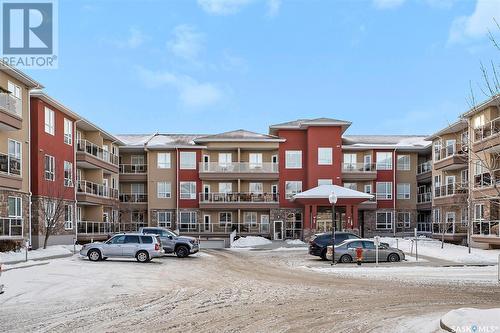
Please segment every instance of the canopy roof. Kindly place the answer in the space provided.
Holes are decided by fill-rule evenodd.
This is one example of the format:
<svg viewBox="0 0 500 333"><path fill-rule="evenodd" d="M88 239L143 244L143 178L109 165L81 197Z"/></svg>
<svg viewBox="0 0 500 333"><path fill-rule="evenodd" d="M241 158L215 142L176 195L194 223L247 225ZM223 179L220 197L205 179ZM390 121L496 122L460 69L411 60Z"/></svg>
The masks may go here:
<svg viewBox="0 0 500 333"><path fill-rule="evenodd" d="M303 192L297 194L293 196L293 199L328 199L332 191L336 195L338 199L361 199L364 201L371 199L373 195L343 187L336 185L320 185L318 186Z"/></svg>

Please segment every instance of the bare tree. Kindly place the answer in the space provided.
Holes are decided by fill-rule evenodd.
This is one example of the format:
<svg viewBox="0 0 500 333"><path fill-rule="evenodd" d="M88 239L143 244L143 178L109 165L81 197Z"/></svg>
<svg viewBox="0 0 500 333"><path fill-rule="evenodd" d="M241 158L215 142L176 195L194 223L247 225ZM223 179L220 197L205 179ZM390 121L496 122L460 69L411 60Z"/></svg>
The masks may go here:
<svg viewBox="0 0 500 333"><path fill-rule="evenodd" d="M40 226L44 231L44 243L43 248L47 248L48 241L51 235L53 235L62 230L64 230L66 205L70 204L65 197L68 193L73 193L73 188L61 185L57 185L46 182L46 195L39 198L38 211L39 220L44 223L44 226ZM73 216L71 220L75 220Z"/></svg>

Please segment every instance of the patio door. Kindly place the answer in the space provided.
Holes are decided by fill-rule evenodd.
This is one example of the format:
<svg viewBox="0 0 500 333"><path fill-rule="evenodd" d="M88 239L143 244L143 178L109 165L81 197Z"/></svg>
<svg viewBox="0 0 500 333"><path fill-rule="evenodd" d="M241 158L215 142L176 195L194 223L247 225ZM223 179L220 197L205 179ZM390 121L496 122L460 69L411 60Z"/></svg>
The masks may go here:
<svg viewBox="0 0 500 333"><path fill-rule="evenodd" d="M372 160L372 156L370 155L364 155L364 160L363 158L364 164L364 170L366 171L370 171L371 169Z"/></svg>
<svg viewBox="0 0 500 333"><path fill-rule="evenodd" d="M210 185L208 184L204 184L203 187L203 196L204 201L209 201L210 199Z"/></svg>
<svg viewBox="0 0 500 333"><path fill-rule="evenodd" d="M455 176L446 176L446 195L453 195L455 190Z"/></svg>
<svg viewBox="0 0 500 333"><path fill-rule="evenodd" d="M208 155L203 155L203 171L207 171L206 172L210 171L210 156Z"/></svg>
<svg viewBox="0 0 500 333"><path fill-rule="evenodd" d="M261 232L264 233L269 233L269 215L261 215Z"/></svg>
<svg viewBox="0 0 500 333"><path fill-rule="evenodd" d="M283 221L274 221L274 235L273 239L276 240L283 240Z"/></svg>
<svg viewBox="0 0 500 333"><path fill-rule="evenodd" d="M105 178L103 180L103 195L107 197L108 195L109 180Z"/></svg>
<svg viewBox="0 0 500 333"><path fill-rule="evenodd" d="M204 219L203 228L204 231L209 232L210 230L211 220L211 216L209 215L204 215Z"/></svg>

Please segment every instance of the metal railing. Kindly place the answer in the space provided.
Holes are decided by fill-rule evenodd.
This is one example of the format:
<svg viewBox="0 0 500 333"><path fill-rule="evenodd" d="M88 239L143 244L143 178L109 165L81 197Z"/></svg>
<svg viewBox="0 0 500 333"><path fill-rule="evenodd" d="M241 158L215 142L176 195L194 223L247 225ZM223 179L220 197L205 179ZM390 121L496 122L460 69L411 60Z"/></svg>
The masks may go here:
<svg viewBox="0 0 500 333"><path fill-rule="evenodd" d="M106 198L119 199L118 190L88 181L81 180L77 182L77 193L82 193Z"/></svg>
<svg viewBox="0 0 500 333"><path fill-rule="evenodd" d="M438 198L441 197L454 195L459 194L463 194L467 193L468 185L467 183L450 183L452 184L443 185L438 187L434 187L434 198Z"/></svg>
<svg viewBox="0 0 500 333"><path fill-rule="evenodd" d="M148 195L145 193L120 193L119 196L120 202L127 203L147 203L148 199Z"/></svg>
<svg viewBox="0 0 500 333"><path fill-rule="evenodd" d="M265 203L277 203L279 200L279 193L218 193L212 192L210 193L199 193L199 202L202 203Z"/></svg>
<svg viewBox="0 0 500 333"><path fill-rule="evenodd" d="M23 220L19 218L0 218L0 237L22 237L23 235Z"/></svg>
<svg viewBox="0 0 500 333"><path fill-rule="evenodd" d="M266 234L270 233L270 224L254 223L244 223L221 222L219 223L202 224L192 223L179 223L179 231L182 232L212 233L230 233L235 230L238 233L247 233L262 234Z"/></svg>
<svg viewBox="0 0 500 333"><path fill-rule="evenodd" d="M0 173L5 173L3 174L19 176L21 175L21 160L18 158L13 157L6 154L0 153Z"/></svg>
<svg viewBox="0 0 500 333"><path fill-rule="evenodd" d="M147 164L120 164L119 167L119 172L123 174L138 174L147 173Z"/></svg>
<svg viewBox="0 0 500 333"><path fill-rule="evenodd" d="M108 163L118 166L119 164L119 157L116 155L91 142L87 140L77 140L77 151L84 152L97 158Z"/></svg>
<svg viewBox="0 0 500 333"><path fill-rule="evenodd" d="M431 161L427 161L423 163L422 163L417 166L417 175L432 171L432 163Z"/></svg>
<svg viewBox="0 0 500 333"><path fill-rule="evenodd" d="M78 221L77 226L78 234L84 234L105 235L122 232L136 232L142 227L146 227L148 222L131 222L125 223L109 222L87 221Z"/></svg>
<svg viewBox="0 0 500 333"><path fill-rule="evenodd" d="M22 117L22 111L20 107L18 106L20 105L19 100L14 97L10 94L6 93L0 93L0 108L10 113L19 117Z"/></svg>
<svg viewBox="0 0 500 333"><path fill-rule="evenodd" d="M434 159L435 161L439 161L453 156L459 155L465 155L464 147L462 144L456 143L455 144L449 145L443 147L437 151L434 151Z"/></svg>
<svg viewBox="0 0 500 333"><path fill-rule="evenodd" d="M417 203L428 203L432 201L432 192L426 192L424 193L418 193L417 196Z"/></svg>
<svg viewBox="0 0 500 333"><path fill-rule="evenodd" d="M199 162L199 169L201 173L278 173L278 164L270 162L257 163L241 162L222 163L216 162Z"/></svg>
<svg viewBox="0 0 500 333"><path fill-rule="evenodd" d="M355 173L360 172L375 172L376 168L375 164L371 163L342 163L342 172L351 172Z"/></svg>
<svg viewBox="0 0 500 333"><path fill-rule="evenodd" d="M499 226L500 226L500 222L497 220L486 221L484 220L474 220L473 223L473 233L474 235L478 235L496 237L500 237Z"/></svg>
<svg viewBox="0 0 500 333"><path fill-rule="evenodd" d="M500 117L498 117L475 129L474 130L474 141L480 141L486 139L495 135L499 133L500 131Z"/></svg>

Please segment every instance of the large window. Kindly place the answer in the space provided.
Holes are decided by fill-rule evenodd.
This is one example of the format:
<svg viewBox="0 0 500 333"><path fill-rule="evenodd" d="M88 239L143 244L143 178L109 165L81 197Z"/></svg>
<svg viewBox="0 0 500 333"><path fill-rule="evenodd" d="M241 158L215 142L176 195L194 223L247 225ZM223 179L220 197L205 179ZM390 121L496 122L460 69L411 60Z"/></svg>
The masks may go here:
<svg viewBox="0 0 500 333"><path fill-rule="evenodd" d="M158 153L157 156L157 167L160 169L166 169L171 168L171 154L169 153Z"/></svg>
<svg viewBox="0 0 500 333"><path fill-rule="evenodd" d="M219 224L222 225L231 224L232 222L232 213L230 212L220 212L219 215Z"/></svg>
<svg viewBox="0 0 500 333"><path fill-rule="evenodd" d="M64 162L64 186L69 187L73 187L73 166L71 162L65 161Z"/></svg>
<svg viewBox="0 0 500 333"><path fill-rule="evenodd" d="M159 211L157 212L158 226L161 227L170 228L172 225L172 212L168 211Z"/></svg>
<svg viewBox="0 0 500 333"><path fill-rule="evenodd" d="M180 182L180 199L196 199L196 182Z"/></svg>
<svg viewBox="0 0 500 333"><path fill-rule="evenodd" d="M402 171L409 171L411 168L411 163L410 165L411 158L410 160L410 155L398 155L397 158L397 170Z"/></svg>
<svg viewBox="0 0 500 333"><path fill-rule="evenodd" d="M377 182L376 185L376 194L377 200L388 200L392 199L392 183L390 182Z"/></svg>
<svg viewBox="0 0 500 333"><path fill-rule="evenodd" d="M45 159L44 157L45 163L45 180L52 181L56 180L55 179L55 159L54 157L49 155L45 155Z"/></svg>
<svg viewBox="0 0 500 333"><path fill-rule="evenodd" d="M219 184L219 192L225 194L232 193L232 183L228 182L222 182L220 183Z"/></svg>
<svg viewBox="0 0 500 333"><path fill-rule="evenodd" d="M397 215L397 224L399 228L403 228L402 227L406 228L410 228L410 219L411 215L410 212L398 212Z"/></svg>
<svg viewBox="0 0 500 333"><path fill-rule="evenodd" d="M22 218L22 198L20 197L9 196L8 199L8 213L10 218Z"/></svg>
<svg viewBox="0 0 500 333"><path fill-rule="evenodd" d="M397 184L397 199L410 199L411 196L410 191L410 184L408 183L401 183Z"/></svg>
<svg viewBox="0 0 500 333"><path fill-rule="evenodd" d="M218 160L219 166L224 168L227 167L231 166L232 162L232 154L230 153L219 153L218 156Z"/></svg>
<svg viewBox="0 0 500 333"><path fill-rule="evenodd" d="M257 225L257 212L244 212L244 223L247 224L253 225Z"/></svg>
<svg viewBox="0 0 500 333"><path fill-rule="evenodd" d="M388 211L383 211L385 212L377 212L376 215L376 229L392 229L392 212Z"/></svg>
<svg viewBox="0 0 500 333"><path fill-rule="evenodd" d="M194 211L181 211L180 213L180 217L181 229L191 228L194 229L196 228L197 220L197 213Z"/></svg>
<svg viewBox="0 0 500 333"><path fill-rule="evenodd" d="M480 220L478 221L484 220L484 204L475 204L474 207L474 220L476 221Z"/></svg>
<svg viewBox="0 0 500 333"><path fill-rule="evenodd" d="M343 156L343 170L349 171L356 170L357 155L354 153L344 153Z"/></svg>
<svg viewBox="0 0 500 333"><path fill-rule="evenodd" d="M195 170L196 168L196 152L180 152L180 169L184 169Z"/></svg>
<svg viewBox="0 0 500 333"><path fill-rule="evenodd" d="M64 228L67 229L73 229L74 210L74 206L70 204L63 207L65 208L64 215Z"/></svg>
<svg viewBox="0 0 500 333"><path fill-rule="evenodd" d="M72 145L73 139L73 122L70 120L66 118L64 118L64 143L69 144L67 145Z"/></svg>
<svg viewBox="0 0 500 333"><path fill-rule="evenodd" d="M10 139L8 141L8 154L10 161L8 164L8 169L9 173L17 175L21 175L22 158L22 154L21 143L17 141Z"/></svg>
<svg viewBox="0 0 500 333"><path fill-rule="evenodd" d="M46 107L45 107L44 113L45 111L45 132L49 134L54 135L55 133L55 115L54 111Z"/></svg>
<svg viewBox="0 0 500 333"><path fill-rule="evenodd" d="M253 183L249 183L249 192L255 194L262 194L263 192L263 183L255 183L251 182Z"/></svg>
<svg viewBox="0 0 500 333"><path fill-rule="evenodd" d="M285 191L286 197L287 199L291 199L295 194L302 192L302 182L300 181L286 181L285 184Z"/></svg>
<svg viewBox="0 0 500 333"><path fill-rule="evenodd" d="M376 163L377 170L392 170L392 153L390 152L377 152L376 155L377 162Z"/></svg>
<svg viewBox="0 0 500 333"><path fill-rule="evenodd" d="M285 151L285 168L290 169L298 169L302 168L302 151L298 150L289 150Z"/></svg>
<svg viewBox="0 0 500 333"><path fill-rule="evenodd" d="M333 157L333 151L331 147L325 147L327 148L321 147L323 148L318 148L318 165L332 165Z"/></svg>
<svg viewBox="0 0 500 333"><path fill-rule="evenodd" d="M157 197L160 198L171 198L171 182L158 182L157 185Z"/></svg>
<svg viewBox="0 0 500 333"><path fill-rule="evenodd" d="M263 163L262 158L262 153L250 153L249 156L249 168L252 169L257 169L262 168Z"/></svg>

